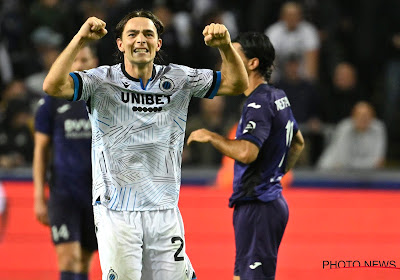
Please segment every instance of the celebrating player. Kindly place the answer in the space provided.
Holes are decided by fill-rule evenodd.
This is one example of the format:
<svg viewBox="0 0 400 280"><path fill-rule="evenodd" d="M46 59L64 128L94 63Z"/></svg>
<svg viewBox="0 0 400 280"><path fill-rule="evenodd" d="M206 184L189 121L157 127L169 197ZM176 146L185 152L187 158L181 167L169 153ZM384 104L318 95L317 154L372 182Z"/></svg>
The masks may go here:
<svg viewBox="0 0 400 280"><path fill-rule="evenodd" d="M91 189L92 183L90 154L91 130L85 103L81 102L72 103L62 99L47 96L39 101L40 105L37 111L35 121L35 143L33 167L33 175L35 191L34 210L38 221L46 225L50 225L52 237L56 250L61 280L87 280L89 267L92 254L97 248L93 216L93 209L91 205ZM97 60L94 48L88 45L78 52L71 66L71 70L80 70L89 69L97 66ZM45 191L47 162L49 149L52 148L50 191L50 199L47 205Z"/></svg>
<svg viewBox="0 0 400 280"><path fill-rule="evenodd" d="M210 143L223 154L235 159L234 172L233 191L229 205L234 208L233 221L235 233L236 255L234 279L274 279L276 267L278 249L288 220L288 207L282 193L281 178L294 165L304 146L304 140L291 111L290 104L284 92L268 84L272 71L272 66L275 56L275 51L267 36L260 33L245 33L240 35L233 44L244 62L249 78L249 87L244 93L247 97L237 131L235 140L230 140L215 133L202 129L192 132L188 139L188 143L196 142Z"/></svg>
<svg viewBox="0 0 400 280"><path fill-rule="evenodd" d="M154 59L162 44L160 37L164 26L151 12L141 10L129 13L116 25L116 42L122 58L121 63L111 66L103 66L87 71L68 73L78 51L90 40L98 40L107 34L106 23L94 16L88 19L55 62L45 80L43 87L48 94L75 100L85 100L88 105L92 127L93 204L103 279L195 279L195 275L185 251L184 229L181 216L177 206L181 175L181 155L183 147L188 105L191 97L211 98L216 94L239 94L247 88L248 80L242 60L233 47L228 30L222 24L211 24L205 27L203 34L206 45L218 48L222 58L222 72L217 72L172 64L165 66L154 64Z"/></svg>

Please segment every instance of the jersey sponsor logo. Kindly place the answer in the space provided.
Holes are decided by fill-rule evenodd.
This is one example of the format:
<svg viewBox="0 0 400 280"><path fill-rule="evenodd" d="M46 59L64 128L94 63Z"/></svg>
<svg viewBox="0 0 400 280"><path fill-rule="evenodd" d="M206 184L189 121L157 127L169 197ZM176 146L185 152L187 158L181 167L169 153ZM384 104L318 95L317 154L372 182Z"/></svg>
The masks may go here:
<svg viewBox="0 0 400 280"><path fill-rule="evenodd" d="M167 95L163 94L159 95L155 94L144 94L132 92L121 92L121 98L122 102L127 103L129 102L135 104L135 105L139 104L148 105L162 105L167 104L171 102L171 95ZM153 107L149 107L133 106L132 109L135 113L136 111L141 112L158 112L162 111L163 108L161 106Z"/></svg>
<svg viewBox="0 0 400 280"><path fill-rule="evenodd" d="M128 88L130 84L125 82L122 82L122 83L126 89L127 88Z"/></svg>
<svg viewBox="0 0 400 280"><path fill-rule="evenodd" d="M247 108L248 107L251 107L257 109L261 108L261 105L257 104L255 102L248 104Z"/></svg>
<svg viewBox="0 0 400 280"><path fill-rule="evenodd" d="M164 92L170 92L174 90L174 84L172 80L172 79L164 77L163 76L160 80L159 88Z"/></svg>
<svg viewBox="0 0 400 280"><path fill-rule="evenodd" d="M256 123L253 121L249 121L244 130L243 129L243 134L248 133L252 131L256 128Z"/></svg>
<svg viewBox="0 0 400 280"><path fill-rule="evenodd" d="M275 101L276 107L277 107L277 111L283 110L284 109L288 107L290 107L290 103L287 97L282 97L284 98L281 98Z"/></svg>
<svg viewBox="0 0 400 280"><path fill-rule="evenodd" d="M79 120L71 119L67 119L64 123L64 128L66 132L78 131L85 130L91 130L91 125L89 120L83 119L77 119Z"/></svg>
<svg viewBox="0 0 400 280"><path fill-rule="evenodd" d="M68 104L64 104L64 105L58 108L57 107L57 112L60 114L62 114L69 110L71 107L72 106Z"/></svg>
<svg viewBox="0 0 400 280"><path fill-rule="evenodd" d="M86 119L68 119L64 121L64 127L65 137L69 139L84 138L90 138L91 136L91 125L90 120Z"/></svg>
<svg viewBox="0 0 400 280"><path fill-rule="evenodd" d="M262 265L262 263L260 262L254 262L254 264L249 265L249 268L253 270Z"/></svg>
<svg viewBox="0 0 400 280"><path fill-rule="evenodd" d="M116 272L111 268L110 269L107 276L107 280L117 280L118 278L118 276Z"/></svg>
<svg viewBox="0 0 400 280"><path fill-rule="evenodd" d="M167 95L161 94L162 95L150 94L144 94L132 92L121 92L121 98L122 102L127 103L137 104L150 105L162 105L167 104L171 102L171 95Z"/></svg>

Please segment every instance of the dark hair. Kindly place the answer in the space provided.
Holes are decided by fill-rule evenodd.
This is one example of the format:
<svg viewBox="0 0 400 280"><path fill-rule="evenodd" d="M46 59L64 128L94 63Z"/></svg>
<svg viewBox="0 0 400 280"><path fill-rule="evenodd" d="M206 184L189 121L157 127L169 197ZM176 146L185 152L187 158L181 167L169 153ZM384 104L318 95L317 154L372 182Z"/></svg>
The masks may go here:
<svg viewBox="0 0 400 280"><path fill-rule="evenodd" d="M150 19L154 24L157 32L158 37L159 39L164 30L164 26L163 24L158 17L151 12L150 11L142 10L135 10L124 16L116 26L115 31L115 39L122 38L122 34L125 27L128 21L133 18L137 17L141 17ZM118 49L117 58L120 61L124 60L123 59L123 55ZM156 58L158 54L157 52L156 56Z"/></svg>
<svg viewBox="0 0 400 280"><path fill-rule="evenodd" d="M265 34L257 32L244 32L246 33L241 33L232 41L240 44L244 54L248 59L255 58L259 58L259 65L256 70L268 81L270 80L273 69L273 64L275 57L275 51L273 46L269 39Z"/></svg>

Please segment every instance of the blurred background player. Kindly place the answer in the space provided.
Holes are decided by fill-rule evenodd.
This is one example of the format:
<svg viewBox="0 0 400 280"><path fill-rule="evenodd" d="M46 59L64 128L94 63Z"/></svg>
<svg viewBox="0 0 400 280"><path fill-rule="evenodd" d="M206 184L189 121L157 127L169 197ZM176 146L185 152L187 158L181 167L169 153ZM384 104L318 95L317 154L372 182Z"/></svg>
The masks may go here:
<svg viewBox="0 0 400 280"><path fill-rule="evenodd" d="M51 229L52 239L55 244L61 280L87 280L91 257L97 246L91 201L91 189L92 185L91 172L91 158L90 154L91 142L91 128L84 102L72 103L66 100L47 96L39 101L40 104L36 114L35 130L35 143L33 167L33 175L35 191L34 196L34 209L37 220L44 225L49 225ZM98 63L93 46L86 46L79 51L72 65L72 70L82 70L96 67ZM46 182L46 170L51 166L50 197L47 203L45 188ZM49 164L49 155L51 159Z"/></svg>
<svg viewBox="0 0 400 280"><path fill-rule="evenodd" d="M126 14L116 26L116 41L122 63L111 66L103 66L88 70L70 73L71 64L81 47L93 40L99 40L107 34L106 22L90 16L52 66L43 85L44 91L51 95L76 100L84 100L89 103L93 140L92 148L93 168L93 204L103 279L169 279L180 280L197 278L186 254L183 223L178 207L178 202L181 180L181 164L187 113L191 97L212 98L217 94L224 95L239 94L248 87L248 80L243 63L232 45L229 33L223 24L210 24L203 29L204 41L207 46L218 48L222 58L222 72L205 69L197 69L175 64L164 65L155 64L154 60L162 45L163 23L150 11L138 10Z"/></svg>
<svg viewBox="0 0 400 280"><path fill-rule="evenodd" d="M281 179L294 165L304 147L304 139L293 116L289 102L284 92L268 84L272 73L272 67L275 56L274 48L266 35L259 33L242 33L233 43L244 63L249 77L249 87L244 93L248 98L244 105L235 140L231 140L205 129L196 130L188 137L188 146L193 142L210 143L218 150L225 155L235 159L234 172L233 193L230 199L229 206L234 208L233 221L235 233L236 253L234 279L275 279L275 274L278 250L288 219L288 207L286 201L282 195Z"/></svg>

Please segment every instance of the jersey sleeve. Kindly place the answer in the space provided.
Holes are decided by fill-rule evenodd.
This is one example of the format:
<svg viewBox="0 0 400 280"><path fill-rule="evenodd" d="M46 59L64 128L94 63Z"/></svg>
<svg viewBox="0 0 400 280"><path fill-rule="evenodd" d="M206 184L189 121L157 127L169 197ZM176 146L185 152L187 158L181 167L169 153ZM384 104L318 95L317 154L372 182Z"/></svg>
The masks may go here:
<svg viewBox="0 0 400 280"><path fill-rule="evenodd" d="M74 82L74 93L72 101L76 101L81 100L87 101L104 79L106 72L106 67L100 67L88 70L71 72L69 75L71 76Z"/></svg>
<svg viewBox="0 0 400 280"><path fill-rule="evenodd" d="M47 135L51 135L53 131L52 132L53 126L53 117L52 110L51 105L52 107L51 97L47 96L38 101L38 108L35 115L35 131L43 133Z"/></svg>
<svg viewBox="0 0 400 280"><path fill-rule="evenodd" d="M269 136L271 129L272 120L273 116L273 112L266 102L264 102L259 104L255 104L254 107L248 106L244 108L242 116L242 121L244 129L241 133L241 135L236 138L239 140L245 140L249 141L253 143L260 148Z"/></svg>
<svg viewBox="0 0 400 280"><path fill-rule="evenodd" d="M184 66L181 66L187 77L187 82L186 80L185 88L189 89L193 97L206 98L212 99L215 96L219 89L221 81L221 71L215 71L208 69L197 69Z"/></svg>

